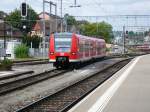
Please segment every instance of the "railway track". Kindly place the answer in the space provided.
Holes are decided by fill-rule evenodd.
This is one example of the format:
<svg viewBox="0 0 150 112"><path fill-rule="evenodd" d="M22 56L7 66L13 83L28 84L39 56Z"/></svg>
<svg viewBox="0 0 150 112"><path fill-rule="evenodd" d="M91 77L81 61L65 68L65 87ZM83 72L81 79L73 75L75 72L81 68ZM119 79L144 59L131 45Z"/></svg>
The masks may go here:
<svg viewBox="0 0 150 112"><path fill-rule="evenodd" d="M69 71L65 70L58 70L55 69L41 73L32 75L33 74L29 75L28 75L22 78L17 78L17 76L15 80L5 81L4 79L0 84L0 95L6 94L10 92L15 90L22 89L24 87L26 87L36 83L40 82L44 80L47 80L48 79L67 72Z"/></svg>
<svg viewBox="0 0 150 112"><path fill-rule="evenodd" d="M120 61L104 69L103 70L93 74L93 75L66 88L52 95L49 95L31 104L16 111L17 112L52 112L65 112L71 108L71 107L77 103L87 95L100 85L109 78L115 73L123 67L128 63L129 63L131 59L125 59L127 60Z"/></svg>
<svg viewBox="0 0 150 112"><path fill-rule="evenodd" d="M28 59L24 60L13 60L14 63L20 63L25 62L38 61L48 61L48 59Z"/></svg>
<svg viewBox="0 0 150 112"><path fill-rule="evenodd" d="M0 79L0 95L3 95L13 91L18 90L23 88L34 84L40 82L44 80L46 80L53 77L63 74L72 70L72 69L65 70L61 70L53 69L54 70L50 70L37 74L31 74L33 73L27 74L18 74L6 77ZM83 63L79 68L85 67L86 65L86 64L90 65L88 64L91 64L91 62L87 62L87 63ZM99 61L106 60L110 58L106 58L104 59L99 59Z"/></svg>
<svg viewBox="0 0 150 112"><path fill-rule="evenodd" d="M18 72L11 75L7 75L3 76L0 77L0 85L2 80L3 83L3 81L15 78L22 76L24 76L28 74L33 74L35 72L33 71L27 71L23 72Z"/></svg>
<svg viewBox="0 0 150 112"><path fill-rule="evenodd" d="M21 65L22 66L27 65L31 65L44 64L49 63L48 60L49 59L43 59L45 60L40 59L42 60L38 59L40 60L36 59L38 60L31 60L17 61L13 61L13 65L16 66L20 66Z"/></svg>

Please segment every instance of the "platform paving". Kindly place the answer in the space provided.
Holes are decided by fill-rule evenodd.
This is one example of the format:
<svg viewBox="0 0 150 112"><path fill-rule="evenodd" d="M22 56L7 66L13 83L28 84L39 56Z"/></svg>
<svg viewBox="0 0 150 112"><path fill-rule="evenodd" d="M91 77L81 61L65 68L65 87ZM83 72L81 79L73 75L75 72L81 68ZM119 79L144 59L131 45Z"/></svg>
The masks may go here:
<svg viewBox="0 0 150 112"><path fill-rule="evenodd" d="M71 109L69 112L150 112L150 55L145 55L136 58L121 70L99 87L89 95Z"/></svg>
<svg viewBox="0 0 150 112"><path fill-rule="evenodd" d="M139 60L135 66L129 74L127 78L123 84L122 84L118 90L114 95L106 107L105 106L104 112L150 112L150 55L145 55L147 56L142 56Z"/></svg>

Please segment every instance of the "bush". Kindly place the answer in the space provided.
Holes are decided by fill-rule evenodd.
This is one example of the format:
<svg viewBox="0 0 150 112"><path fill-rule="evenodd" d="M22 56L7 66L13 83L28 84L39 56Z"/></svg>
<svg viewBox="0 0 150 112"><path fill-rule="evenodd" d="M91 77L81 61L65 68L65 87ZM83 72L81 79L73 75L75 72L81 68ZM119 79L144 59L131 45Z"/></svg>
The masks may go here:
<svg viewBox="0 0 150 112"><path fill-rule="evenodd" d="M16 58L28 58L29 57L28 52L29 54L29 48L24 44L20 44L22 45L18 45L15 49L15 54Z"/></svg>
<svg viewBox="0 0 150 112"><path fill-rule="evenodd" d="M31 41L32 43L32 48L39 48L39 45L42 40L42 38L35 35L31 37L29 36L27 36L23 37L22 42L28 46L29 47L31 47Z"/></svg>
<svg viewBox="0 0 150 112"><path fill-rule="evenodd" d="M12 61L8 59L4 59L4 60L0 62L0 70L11 70L13 62Z"/></svg>

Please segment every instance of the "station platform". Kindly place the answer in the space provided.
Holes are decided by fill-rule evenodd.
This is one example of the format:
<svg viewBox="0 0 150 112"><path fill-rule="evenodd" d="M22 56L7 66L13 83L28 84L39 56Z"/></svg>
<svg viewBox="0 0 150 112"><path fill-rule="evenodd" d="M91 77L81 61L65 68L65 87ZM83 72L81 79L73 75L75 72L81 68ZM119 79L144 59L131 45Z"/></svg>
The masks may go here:
<svg viewBox="0 0 150 112"><path fill-rule="evenodd" d="M150 112L150 55L146 55L142 56L139 56L134 59L128 64L114 75L100 86L91 93L76 105L71 109L67 112Z"/></svg>

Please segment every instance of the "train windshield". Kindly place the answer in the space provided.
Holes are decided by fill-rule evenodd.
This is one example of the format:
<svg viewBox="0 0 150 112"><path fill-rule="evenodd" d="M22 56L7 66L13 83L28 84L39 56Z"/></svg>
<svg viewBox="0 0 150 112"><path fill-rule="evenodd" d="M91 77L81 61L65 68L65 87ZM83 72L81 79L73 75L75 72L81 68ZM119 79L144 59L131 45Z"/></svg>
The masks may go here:
<svg viewBox="0 0 150 112"><path fill-rule="evenodd" d="M58 52L70 52L71 48L71 38L72 40L71 35L69 36L65 36L55 35L55 51Z"/></svg>

